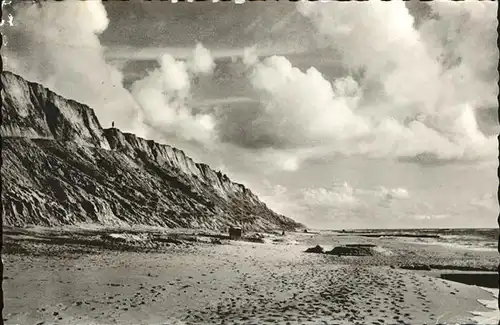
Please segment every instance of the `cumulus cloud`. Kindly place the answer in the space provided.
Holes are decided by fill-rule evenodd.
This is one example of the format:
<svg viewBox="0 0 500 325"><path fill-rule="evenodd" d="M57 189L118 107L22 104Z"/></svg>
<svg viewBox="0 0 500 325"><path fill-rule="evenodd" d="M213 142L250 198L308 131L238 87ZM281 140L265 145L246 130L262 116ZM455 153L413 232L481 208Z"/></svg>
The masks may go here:
<svg viewBox="0 0 500 325"><path fill-rule="evenodd" d="M290 171L296 171L299 167L299 162L297 158L295 157L286 157L282 162L282 166L283 170Z"/></svg>
<svg viewBox="0 0 500 325"><path fill-rule="evenodd" d="M166 52L159 60L160 67L151 72L144 78L134 82L131 88L131 93L142 109L145 123L149 126L150 132L174 136L180 139L205 143L210 143L213 136L214 120L211 114L202 110L195 110L186 103L191 97L191 89L193 78L199 75L212 73L215 64L209 50L198 43L187 61L177 60Z"/></svg>
<svg viewBox="0 0 500 325"><path fill-rule="evenodd" d="M251 47L248 47L244 48L242 58L243 65L244 64L248 66L252 66L257 63L259 59L258 57L257 50L255 46Z"/></svg>
<svg viewBox="0 0 500 325"><path fill-rule="evenodd" d="M258 194L269 206L279 212L292 217L312 227L349 227L362 224L364 226L374 227L397 222L405 223L412 220L412 215L417 212L421 214L428 210L414 206L410 199L410 191L401 187L388 187L382 186L374 187L354 186L346 181L334 181L331 185L322 187L315 187L293 188L280 185L274 185L268 182L261 186L262 192ZM408 210L411 214L407 215Z"/></svg>
<svg viewBox="0 0 500 325"><path fill-rule="evenodd" d="M354 188L347 182L335 183L330 187L305 188L301 190L303 202L308 205L327 206L334 208L340 208L344 206L363 205L375 199L380 198L385 201L409 199L410 195L407 189L401 188L388 188L381 186L375 189L365 188Z"/></svg>
<svg viewBox="0 0 500 325"><path fill-rule="evenodd" d="M480 39L479 35L487 35L487 40L495 39L495 31L478 18L492 7L479 3L476 7L457 4L437 3L432 9L438 14L425 19L416 30L414 19L403 2L389 6L384 3L375 2L368 4L356 4L352 6L340 3L322 4L300 3L297 10L312 22L324 42L332 47L332 53L353 75L345 75L329 80L315 67L300 71L285 56L274 56L260 61L253 46L243 50L242 63L251 69L246 72L254 100L236 107L217 109L205 116L206 121L211 120L220 141L233 143L245 148L264 150L276 158L276 164L285 170L296 171L307 158L338 152L348 155L364 154L374 157L394 157L398 158L429 157L436 161L473 160L496 156L496 138L482 133L477 120L478 109L495 98L496 71L490 68L496 64L497 49L486 41L478 41L486 50L484 54L476 54L474 39ZM187 70L191 73L211 70L210 58L204 61L200 59L187 62L205 62ZM198 45L195 51L201 57L210 57L202 46ZM464 18L469 32L457 29ZM446 43L450 39L455 40L453 44ZM488 19L495 19L488 13Z"/></svg>
<svg viewBox="0 0 500 325"><path fill-rule="evenodd" d="M363 69L365 78L382 84L384 92L400 105L405 104L410 101L423 104L424 97L419 95L415 90L427 93L425 100L438 92L428 83L429 77L435 77L439 72L439 66L425 54L426 50L420 39L419 32L413 28L414 19L409 13L403 1L389 5L381 2L355 3L351 6L342 3L316 4L301 1L297 7L299 12L310 19L320 35L325 36L327 44L335 48L342 58L342 62L350 68L355 69Z"/></svg>
<svg viewBox="0 0 500 325"><path fill-rule="evenodd" d="M346 181L340 186L336 186L331 189L321 188L309 188L303 190L303 198L306 204L311 205L333 207L337 207L347 205L353 205L358 203L358 198L356 198L354 194L354 190Z"/></svg>
<svg viewBox="0 0 500 325"><path fill-rule="evenodd" d="M407 190L403 188L398 188L388 189L384 187L380 187L378 195L380 196L386 201L396 200L399 199L408 199L410 196Z"/></svg>
<svg viewBox="0 0 500 325"><path fill-rule="evenodd" d="M109 23L105 9L100 1L35 2L15 2L15 25L2 27L2 32L8 39L7 45L3 47L4 68L20 75L32 81L41 83L61 95L84 103L92 107L104 126L110 125L114 119L118 127L131 131L137 131L136 127L141 118L135 102L128 91L122 87L122 73L106 62L103 55L103 50L98 37L107 27Z"/></svg>
<svg viewBox="0 0 500 325"><path fill-rule="evenodd" d="M262 184L253 184L252 189L267 206L277 212L287 216L291 217L300 222L308 222L307 210L305 206L300 202L300 198L283 185L270 183L267 179L264 179Z"/></svg>
<svg viewBox="0 0 500 325"><path fill-rule="evenodd" d="M328 147L326 151L338 151L348 154L366 154L374 156L408 157L425 154L434 156L438 159L464 159L471 160L496 156L496 138L482 133L478 127L477 112L484 105L496 105L496 81L498 77L495 67L498 57L498 50L495 45L496 33L493 13L495 4L480 2L474 4L453 2L434 2L431 7L437 16L423 23L418 31L415 27L414 20L403 2L390 4L379 2L345 4L300 2L297 7L299 12L310 19L323 41L331 46L333 55L339 55L343 64L351 70L361 72L362 78L348 82L341 79L332 81L337 87L337 99L349 103L348 110L332 111L332 119L316 113L325 121L338 120L340 125L332 125L331 130L348 129L348 122L364 120L362 131L366 132L366 137L354 138L347 132L342 132L344 142ZM278 92L272 93L274 80L279 80L283 70L276 69L272 78L267 68L266 80L269 94L281 99ZM288 82L284 82L292 99L287 103L288 113L293 110L291 106L300 107L301 100L295 100L296 89ZM308 106L324 107L326 103L318 93L310 92ZM310 122L282 112L285 119L299 123L296 129L306 126ZM314 141L313 132L294 134L300 138ZM314 85L326 89L330 86L325 81ZM348 93L352 96L350 102L344 98ZM484 24L484 17L493 23ZM337 141L340 135L332 133ZM477 48L485 49L478 53Z"/></svg>
<svg viewBox="0 0 500 325"><path fill-rule="evenodd" d="M189 62L189 67L191 71L195 74L208 74L212 73L215 67L215 63L210 51L206 48L200 43L197 43L194 50Z"/></svg>
<svg viewBox="0 0 500 325"><path fill-rule="evenodd" d="M420 221L429 221L438 220L447 219L451 217L450 215L443 214L439 214L437 215L415 215L411 217L414 219Z"/></svg>
<svg viewBox="0 0 500 325"><path fill-rule="evenodd" d="M495 3L478 2L474 3L435 1L430 6L437 16L423 23L417 31L414 26L414 21L403 2L392 5L371 1L369 5L339 6L317 6L311 3L301 3L297 8L315 24L319 33L330 36L332 45L340 50L342 60L352 67L363 70L367 79L371 79L383 86L385 99L382 104L387 108L381 111L392 118L392 132L399 128L398 135L412 141L408 147L415 148L420 144L440 143L438 147L421 148L408 154L416 154L427 151L443 157L472 158L494 153L495 138L483 135L477 126L476 111L483 105L496 105L496 84L498 77L495 67L498 60L498 50L494 42L496 38L495 17ZM374 109L369 104L365 104L366 109ZM412 123L403 123L411 119ZM395 121L402 125L397 127ZM485 24L485 19L491 23Z"/></svg>
<svg viewBox="0 0 500 325"><path fill-rule="evenodd" d="M277 184L273 184L268 181L265 181L260 187L259 196L269 207L278 212L291 217L300 222L304 223L310 227L329 227L335 224L345 224L347 227L353 221L357 220L357 210L360 202L354 197L352 188L346 183L339 183L327 188L325 187L314 188L314 187L299 189L288 188L282 185ZM258 184L254 184L254 188L259 188Z"/></svg>
<svg viewBox="0 0 500 325"><path fill-rule="evenodd" d="M294 66L285 57L273 56L257 62L253 66L248 76L259 104L243 109L220 112L217 124L220 138L245 147L286 151L290 161L295 163L285 165L276 160L285 170L297 170L302 160L336 152L348 155L364 154L374 157L415 157L421 155L430 155L439 160L465 159L470 160L491 156L496 150L496 138L486 136L480 131L475 116L474 109L469 103L457 104L448 110L443 109L439 114L419 114L398 119L397 115L382 115L378 117L365 113L360 105L363 95L363 89L353 77L349 76L340 77L330 82L319 71L313 67L304 72Z"/></svg>
<svg viewBox="0 0 500 325"><path fill-rule="evenodd" d="M340 79L332 86L316 68L311 68L304 72L292 65L289 60L281 56L272 56L254 64L248 76L257 100L258 104L234 114L232 119L226 120L234 112L221 112L220 137L234 143L253 148L286 150L308 148L361 134L367 130L366 122L361 117L355 116L351 110L352 103L348 98L357 94L356 83L352 78ZM223 133L231 130L226 127L227 123L244 131L228 137Z"/></svg>
<svg viewBox="0 0 500 325"><path fill-rule="evenodd" d="M335 183L329 188L308 188L302 190L303 198L304 201L307 205L326 206L337 209L347 206L362 206L366 207L380 199L382 206L389 207L390 202L397 200L404 200L410 198L408 190L401 188L388 188L381 186L375 189L365 188L354 188L347 182Z"/></svg>
<svg viewBox="0 0 500 325"><path fill-rule="evenodd" d="M442 88L447 88L446 101L469 102L474 106L491 105L496 106L498 72L496 68L498 60L498 50L496 44L497 35L496 30L496 3L477 2L457 3L440 0L434 1L430 5L434 18L425 21L419 29L422 36L426 43L430 55L440 63L444 70L439 82L446 81Z"/></svg>
<svg viewBox="0 0 500 325"><path fill-rule="evenodd" d="M463 159L468 160L473 160L487 157L491 158L494 153L496 142L495 136L487 137L479 130L474 115L473 108L469 105L461 105L454 108L453 113L429 118L424 122L417 119L408 121L404 124L392 117L386 118L375 125L369 138L364 139L358 143L358 146L349 149L374 156L405 157L415 157L421 155L428 155L443 160Z"/></svg>
<svg viewBox="0 0 500 325"><path fill-rule="evenodd" d="M160 60L160 70L162 79L157 83L162 85L165 92L174 94L177 97L183 99L187 97L191 86L190 81L190 77L187 70L187 67L184 61L177 60L168 54L164 54Z"/></svg>
<svg viewBox="0 0 500 325"><path fill-rule="evenodd" d="M284 56L269 57L261 61L253 55L255 48L247 48L241 61L251 69L247 75L258 103L243 108L220 112L216 123L219 138L247 148L281 151L290 163L285 164L280 158L274 161L285 170L298 170L303 161L335 153L395 158L419 161L425 156L427 161L444 162L464 160L473 161L496 158L497 136L484 134L478 122L480 111L486 105L496 105L496 91L498 49L493 41L496 37L492 4L479 3L470 6L455 2L439 2L431 4L434 14L424 19L417 29L414 19L403 2L390 5L380 2L345 4L300 2L297 7L298 12L309 19L316 29L318 44L331 46L331 54L351 73L328 80L318 69L311 67L304 71L297 68ZM483 13L492 24L484 24ZM482 34L487 35L485 40L476 41ZM479 47L486 50L479 54L474 50ZM463 19L466 27L459 29Z"/></svg>

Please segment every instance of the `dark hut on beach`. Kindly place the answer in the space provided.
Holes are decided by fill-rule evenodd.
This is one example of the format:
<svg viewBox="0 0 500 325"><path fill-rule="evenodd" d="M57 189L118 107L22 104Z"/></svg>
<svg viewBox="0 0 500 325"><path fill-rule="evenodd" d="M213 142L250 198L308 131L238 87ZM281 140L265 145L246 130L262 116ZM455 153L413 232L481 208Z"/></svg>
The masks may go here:
<svg viewBox="0 0 500 325"><path fill-rule="evenodd" d="M240 239L241 239L242 235L242 229L238 227L230 227L229 230L229 236L231 240Z"/></svg>

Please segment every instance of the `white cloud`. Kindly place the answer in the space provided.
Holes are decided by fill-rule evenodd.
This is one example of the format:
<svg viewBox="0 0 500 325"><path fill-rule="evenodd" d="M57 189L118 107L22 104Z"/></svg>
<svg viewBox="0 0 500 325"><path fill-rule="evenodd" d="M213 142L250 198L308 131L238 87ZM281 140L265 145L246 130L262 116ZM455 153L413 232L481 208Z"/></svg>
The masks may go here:
<svg viewBox="0 0 500 325"><path fill-rule="evenodd" d="M188 94L190 87L190 78L187 69L187 64L183 61L177 60L168 54L164 54L160 59L160 68L162 80L158 80L158 83L162 84L163 90L169 93L173 93L177 92L176 96L181 98L185 98Z"/></svg>
<svg viewBox="0 0 500 325"><path fill-rule="evenodd" d="M193 53L189 61L189 67L193 74L208 74L212 73L215 67L215 63L210 51L204 47L201 43L198 43L193 51Z"/></svg>
<svg viewBox="0 0 500 325"><path fill-rule="evenodd" d="M300 168L302 161L303 154L299 151L295 150L274 150L263 150L259 156L254 154L254 158L258 161L274 167L284 171L292 172L296 171Z"/></svg>
<svg viewBox="0 0 500 325"><path fill-rule="evenodd" d="M283 162L283 169L289 171L295 171L300 167L296 158L292 157L287 159Z"/></svg>
<svg viewBox="0 0 500 325"><path fill-rule="evenodd" d="M292 217L312 227L326 228L331 227L350 227L361 222L363 226L376 227L379 222L390 225L394 218L404 217L406 213L402 206L410 207L412 212L419 211L417 207L413 206L409 199L410 195L407 189L399 187L391 188L381 186L375 187L352 186L349 182L335 181L330 186L320 187L288 188L282 185L273 185L268 182L264 182L264 186L260 186L262 192L258 194L269 206L279 212Z"/></svg>
<svg viewBox="0 0 500 325"><path fill-rule="evenodd" d="M388 189L384 187L382 187L381 186L379 195L386 199L405 199L409 198L409 194L407 190L403 188L398 188Z"/></svg>
<svg viewBox="0 0 500 325"><path fill-rule="evenodd" d="M473 1L461 2L452 2L439 0L430 3L431 10L439 17L427 20L419 29L431 56L440 62L445 68L442 77L435 82L443 83L440 89L446 88L446 101L457 102L470 102L472 106L491 105L496 105L498 72L496 68L498 60L498 49L496 44L497 34L496 12L498 4L494 2Z"/></svg>
<svg viewBox="0 0 500 325"><path fill-rule="evenodd" d="M487 137L479 130L473 109L468 103L457 105L447 110L443 108L440 114L427 114L422 112L415 117L400 119L385 115L377 117L366 113L359 103L364 93L357 82L350 76L339 78L330 83L317 69L311 68L304 72L295 67L284 57L273 56L255 64L249 78L260 102L257 114L238 122L244 131L245 139L253 139L257 147L281 150L295 150L294 154L302 156L301 161L310 157L337 152L349 155L362 154L374 157L413 157L424 154L430 154L439 159L459 159L474 160L494 156L496 148L496 137ZM236 134L230 141L242 142ZM223 123L231 123L236 121L230 119Z"/></svg>
<svg viewBox="0 0 500 325"><path fill-rule="evenodd" d="M307 215L304 213L306 209L297 199L293 199L294 194L290 192L287 188L279 184L274 185L265 179L259 191L257 190L258 186L253 185L252 189L267 206L277 212L293 218L300 222L307 222Z"/></svg>
<svg viewBox="0 0 500 325"><path fill-rule="evenodd" d="M381 2L347 4L339 3L322 4L301 2L297 7L299 12L308 17L332 48L332 55L339 55L345 67L362 73L363 77L357 81L351 75L328 81L314 66L304 72L295 67L284 56L273 56L262 61L246 59L247 64L254 64L249 79L261 104L257 114L240 124L246 139L254 139L257 147L293 151L303 159L306 151L312 156L323 155L338 152L349 155L361 154L376 157L415 157L425 155L441 160L465 160L490 159L496 157L496 137L483 135L478 126L476 115L480 98L485 98L485 93L474 89L486 89L490 97L497 94L492 87L483 87L488 69L495 65L498 51L493 45L481 42L489 50L487 55L475 55L472 37L480 34L468 34L467 50L432 41L430 36L414 28L414 20L403 2L389 6ZM465 13L469 13L468 27L486 33L488 39L493 39L496 32L478 20L482 11L489 7L482 5L476 9L466 6L441 8L438 3L437 11L447 16L423 25L422 30L438 30L447 37L454 37L453 31L448 34L442 24L455 20ZM465 57L458 66L451 69L432 53L436 49ZM490 73L490 85L498 77ZM369 88L378 83L378 93ZM471 96L458 96L468 92ZM467 82L459 81L465 77Z"/></svg>
<svg viewBox="0 0 500 325"><path fill-rule="evenodd" d="M331 83L327 81L317 69L311 68L304 72L294 67L285 57L277 56L272 56L255 65L249 79L260 100L262 108L255 120L248 121L251 132L267 136L270 140L269 146L277 145L292 148L310 146L310 142L314 141L323 143L363 133L367 128L365 120L354 115L349 107L349 103L344 97L337 95ZM346 79L347 86L343 86L340 79L336 85L341 92L350 87L354 87L352 79Z"/></svg>
<svg viewBox="0 0 500 325"><path fill-rule="evenodd" d="M244 64L248 66L252 66L257 63L259 59L258 56L257 50L255 46L251 47L248 47L244 48L242 58L243 65Z"/></svg>
<svg viewBox="0 0 500 325"><path fill-rule="evenodd" d="M334 208L340 208L347 205L350 206L364 204L374 200L374 198L379 197L385 200L400 199L408 199L410 196L408 191L403 188L386 188L382 186L375 190L363 188L353 188L347 181L342 183L334 183L331 187L327 188L322 187L316 188L307 188L302 190L303 202L308 205L327 206Z"/></svg>
<svg viewBox="0 0 500 325"><path fill-rule="evenodd" d="M303 195L304 203L308 205L324 206L336 208L340 206L349 205L353 205L358 203L358 199L354 195L354 191L352 187L345 181L341 186L337 186L331 189L321 188L309 188L303 190Z"/></svg>
<svg viewBox="0 0 500 325"><path fill-rule="evenodd" d="M447 219L451 217L450 215L440 214L436 214L438 215L416 215L412 216L412 218L420 221L425 221L440 220Z"/></svg>
<svg viewBox="0 0 500 325"><path fill-rule="evenodd" d="M478 129L475 112L480 105L496 103L496 81L498 77L495 68L498 57L498 50L495 45L496 33L494 21L495 4L439 1L432 4L433 8L441 17L423 23L421 30L415 30L414 21L403 2L390 4L375 1L368 3L355 3L347 5L339 3L321 4L302 2L297 7L302 14L310 19L320 34L327 37L327 43L341 55L344 65L364 72L364 82L381 84L383 92L375 94L382 103L375 106L365 100L356 110L361 113L377 117L371 139L361 143L361 148L350 148L352 154L359 151L380 156L412 156L424 153L431 153L442 159L473 159L487 157L494 158L496 138L484 136ZM455 66L449 67L447 62L443 62L443 56L448 56L448 61L454 58L459 59ZM406 124L407 120L419 115L419 120ZM451 44L444 42L451 39L456 42Z"/></svg>
<svg viewBox="0 0 500 325"><path fill-rule="evenodd" d="M131 93L142 108L144 119L150 133L154 133L173 136L179 139L190 141L196 141L208 144L212 142L215 123L213 116L204 111L210 107L204 107L200 110L196 111L186 103L191 99L191 86L193 77L202 74L208 74L212 72L214 65L210 52L201 44L197 44L191 56L187 61L177 60L166 52L159 60L160 68L149 73L146 77L135 82L131 87Z"/></svg>
<svg viewBox="0 0 500 325"><path fill-rule="evenodd" d="M423 97L418 95L414 90L419 88L419 92L426 92L426 97L437 92L429 83L429 77L435 77L439 72L439 66L426 56L425 45L421 42L419 33L413 27L414 20L406 8L404 1L388 5L382 2L356 3L351 4L340 3L318 4L307 2L300 2L297 7L298 11L310 19L315 26L320 35L326 36L327 44L333 47L340 53L343 63L349 67L355 69L363 68L367 79L376 80L380 82L387 93L396 101L401 104L410 100L419 102Z"/></svg>

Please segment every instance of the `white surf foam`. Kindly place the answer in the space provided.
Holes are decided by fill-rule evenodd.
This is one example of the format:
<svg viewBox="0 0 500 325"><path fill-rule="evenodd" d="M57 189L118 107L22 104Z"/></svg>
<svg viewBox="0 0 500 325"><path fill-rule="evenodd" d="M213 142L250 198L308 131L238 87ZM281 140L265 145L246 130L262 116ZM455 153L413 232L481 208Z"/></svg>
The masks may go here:
<svg viewBox="0 0 500 325"><path fill-rule="evenodd" d="M498 325L500 318L500 311L498 308L498 301L499 289L494 289L490 288L480 287L482 289L488 292L492 295L492 299L485 300L479 299L478 302L482 305L491 310L489 311L473 311L470 313L474 316L470 319L478 324L487 324Z"/></svg>

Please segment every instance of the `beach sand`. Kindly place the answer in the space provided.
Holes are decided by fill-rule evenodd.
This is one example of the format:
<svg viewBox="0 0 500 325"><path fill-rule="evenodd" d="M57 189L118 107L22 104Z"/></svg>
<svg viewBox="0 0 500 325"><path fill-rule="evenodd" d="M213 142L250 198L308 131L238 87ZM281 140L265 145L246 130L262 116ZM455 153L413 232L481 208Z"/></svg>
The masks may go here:
<svg viewBox="0 0 500 325"><path fill-rule="evenodd" d="M492 308L493 292L474 286L441 279L431 272L407 270L392 266L394 254L384 254L391 262L360 257L337 257L303 252L314 240L314 236L306 237L300 234L288 234L285 239L260 243L233 241L220 245L202 243L173 245L151 252L114 251L97 249L89 253L59 253L54 256L4 253L4 279L3 284L5 304L3 317L6 324L260 324L469 324L480 319L483 324L498 324L497 313ZM40 250L41 245L51 245L37 243L35 250Z"/></svg>

